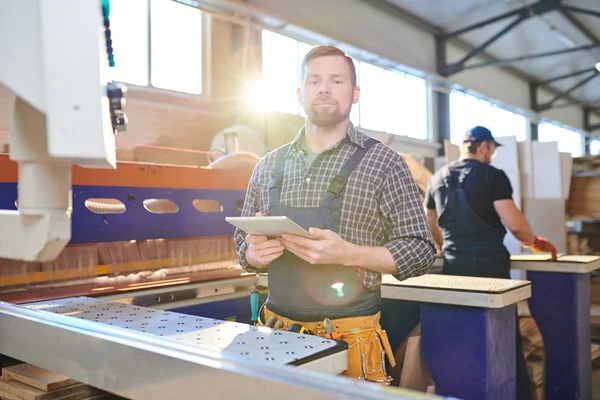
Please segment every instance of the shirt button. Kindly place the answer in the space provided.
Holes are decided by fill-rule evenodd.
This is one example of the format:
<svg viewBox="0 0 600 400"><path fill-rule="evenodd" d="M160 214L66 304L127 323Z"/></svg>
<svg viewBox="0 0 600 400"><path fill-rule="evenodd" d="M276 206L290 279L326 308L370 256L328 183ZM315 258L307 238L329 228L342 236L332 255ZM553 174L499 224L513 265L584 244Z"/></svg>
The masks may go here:
<svg viewBox="0 0 600 400"><path fill-rule="evenodd" d="M308 176L305 180L308 184L311 180Z"/></svg>

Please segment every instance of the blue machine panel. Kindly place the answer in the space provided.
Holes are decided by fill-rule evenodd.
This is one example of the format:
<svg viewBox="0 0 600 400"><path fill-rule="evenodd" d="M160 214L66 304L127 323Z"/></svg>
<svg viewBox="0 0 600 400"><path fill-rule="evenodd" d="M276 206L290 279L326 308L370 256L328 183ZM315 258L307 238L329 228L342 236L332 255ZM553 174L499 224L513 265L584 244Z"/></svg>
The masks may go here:
<svg viewBox="0 0 600 400"><path fill-rule="evenodd" d="M72 236L71 243L87 243L165 238L165 239L208 236L233 235L234 227L225 221L225 216L239 216L241 212L236 204L244 201L246 191L234 190L185 189L159 188L94 186L84 186L74 185L72 189L73 197ZM85 201L92 198L108 198L120 200L127 207L123 214L97 214L89 210L85 205ZM145 199L167 199L173 201L179 208L177 213L156 214L147 211L142 204ZM0 183L0 209L16 210L17 188L16 183ZM193 206L193 201L198 199L218 201L222 206L222 212L200 212Z"/></svg>

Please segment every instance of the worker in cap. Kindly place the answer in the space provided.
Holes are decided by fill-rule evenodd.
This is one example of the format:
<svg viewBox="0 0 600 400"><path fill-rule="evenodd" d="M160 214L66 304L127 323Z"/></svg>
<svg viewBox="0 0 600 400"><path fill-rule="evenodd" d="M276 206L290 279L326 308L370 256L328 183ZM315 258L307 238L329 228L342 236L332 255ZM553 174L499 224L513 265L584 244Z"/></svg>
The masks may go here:
<svg viewBox="0 0 600 400"><path fill-rule="evenodd" d="M503 244L506 232L504 224L524 246L538 252L556 252L554 246L545 239L535 235L526 219L514 203L512 186L506 174L501 170L490 165L495 151L501 145L494 138L490 130L482 126L476 126L467 131L463 139L461 150L461 158L443 167L432 176L425 197L426 215L436 244L444 255L442 274L510 279L510 254ZM522 348L520 332L517 323L517 399L531 399L531 387Z"/></svg>
<svg viewBox="0 0 600 400"><path fill-rule="evenodd" d="M390 383L383 353L392 367L395 363L386 333L380 325L381 288L382 274L390 274L401 280L428 273L436 259L435 246L429 230L417 187L405 160L395 151L356 128L350 121L351 107L360 100L353 60L334 46L317 46L308 52L301 65L302 85L297 91L298 101L306 113L305 124L291 142L268 153L256 164L247 191L241 216L286 216L308 231L312 237L287 234L275 239L236 230L234 237L240 265L250 272L268 272L269 296L261 311L262 323L276 320L275 327L303 326L318 336L343 340L349 343L347 376L384 384Z"/></svg>

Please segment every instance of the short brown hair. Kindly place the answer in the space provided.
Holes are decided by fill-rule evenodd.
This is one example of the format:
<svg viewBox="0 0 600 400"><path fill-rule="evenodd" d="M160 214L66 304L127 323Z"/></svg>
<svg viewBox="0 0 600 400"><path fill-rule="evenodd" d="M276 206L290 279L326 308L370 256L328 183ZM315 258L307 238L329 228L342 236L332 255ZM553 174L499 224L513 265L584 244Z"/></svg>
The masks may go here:
<svg viewBox="0 0 600 400"><path fill-rule="evenodd" d="M319 57L330 56L340 56L344 57L350 69L352 86L355 87L357 83L357 79L355 66L352 58L340 49L334 46L325 45L321 45L312 48L305 56L302 62L301 67L301 73L303 78L305 76L307 64L312 60Z"/></svg>

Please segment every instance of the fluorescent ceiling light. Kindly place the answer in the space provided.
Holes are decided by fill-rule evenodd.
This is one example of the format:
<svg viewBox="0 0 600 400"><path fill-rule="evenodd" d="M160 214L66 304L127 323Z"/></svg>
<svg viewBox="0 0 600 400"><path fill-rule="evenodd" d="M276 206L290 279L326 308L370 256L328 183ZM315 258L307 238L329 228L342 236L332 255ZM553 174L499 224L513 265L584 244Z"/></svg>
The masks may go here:
<svg viewBox="0 0 600 400"><path fill-rule="evenodd" d="M595 65L595 67L598 72L600 72L600 62L597 62Z"/></svg>

